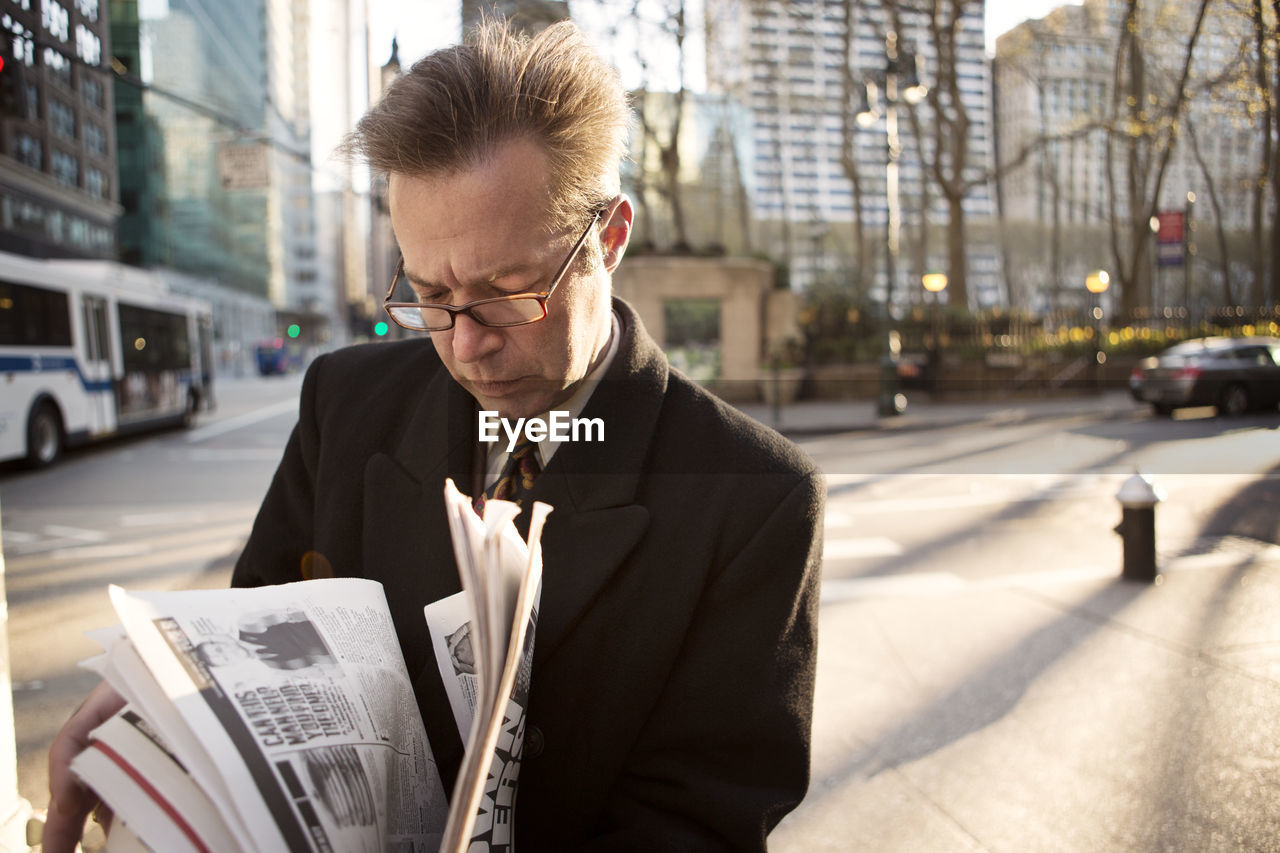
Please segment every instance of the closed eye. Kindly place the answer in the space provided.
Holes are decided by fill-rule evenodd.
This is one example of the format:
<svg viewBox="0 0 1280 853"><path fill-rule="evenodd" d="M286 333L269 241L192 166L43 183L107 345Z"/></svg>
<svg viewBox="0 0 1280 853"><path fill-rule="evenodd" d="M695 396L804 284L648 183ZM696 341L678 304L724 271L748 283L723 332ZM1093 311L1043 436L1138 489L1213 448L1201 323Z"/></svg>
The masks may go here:
<svg viewBox="0 0 1280 853"><path fill-rule="evenodd" d="M413 287L413 291L417 301L425 303L448 304L451 295L450 291L441 289L421 289Z"/></svg>

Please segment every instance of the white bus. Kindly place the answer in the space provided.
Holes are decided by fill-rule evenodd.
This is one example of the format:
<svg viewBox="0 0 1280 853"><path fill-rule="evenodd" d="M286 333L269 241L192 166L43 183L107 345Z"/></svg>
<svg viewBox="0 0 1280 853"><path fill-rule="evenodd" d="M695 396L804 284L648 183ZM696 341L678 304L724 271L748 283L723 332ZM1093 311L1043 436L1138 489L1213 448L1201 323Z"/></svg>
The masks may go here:
<svg viewBox="0 0 1280 853"><path fill-rule="evenodd" d="M36 468L53 463L67 447L138 429L194 423L196 412L212 406L211 310L207 302L169 292L157 275L109 262L40 260L0 252L0 461L23 459Z"/></svg>

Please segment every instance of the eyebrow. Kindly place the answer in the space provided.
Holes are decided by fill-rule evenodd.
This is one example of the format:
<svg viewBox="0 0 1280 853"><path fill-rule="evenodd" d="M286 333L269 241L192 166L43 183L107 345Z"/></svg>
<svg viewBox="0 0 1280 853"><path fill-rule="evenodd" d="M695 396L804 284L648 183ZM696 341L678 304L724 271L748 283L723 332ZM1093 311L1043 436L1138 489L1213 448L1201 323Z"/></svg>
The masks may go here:
<svg viewBox="0 0 1280 853"><path fill-rule="evenodd" d="M510 264L499 268L486 277L473 279L470 283L464 282L460 283L462 287L492 284L498 280L532 270L536 270L539 265L531 262L523 261ZM428 280L412 272L406 267L403 271L404 277L411 283L426 288L436 288L452 290L451 286Z"/></svg>

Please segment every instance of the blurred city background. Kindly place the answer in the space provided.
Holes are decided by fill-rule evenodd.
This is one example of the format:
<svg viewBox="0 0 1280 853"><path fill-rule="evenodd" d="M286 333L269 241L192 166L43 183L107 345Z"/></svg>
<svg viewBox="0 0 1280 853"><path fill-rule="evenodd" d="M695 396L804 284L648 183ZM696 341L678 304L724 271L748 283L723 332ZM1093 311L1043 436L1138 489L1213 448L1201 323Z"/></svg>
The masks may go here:
<svg viewBox="0 0 1280 853"><path fill-rule="evenodd" d="M828 478L812 793L769 839L777 850L1275 850L1280 829L1280 247L1275 230L1280 184L1280 0L794 0L497 2L497 11L529 30L571 15L621 71L636 113L624 183L639 210L630 249L613 282L680 368L801 445ZM152 589L225 586L295 419L302 368L320 351L402 335L379 306L397 259L383 182L332 150L393 77L431 49L453 43L490 4L441 0L0 0L0 457L9 689L0 690L0 850L24 849L26 816L47 806L47 745L97 678L75 664L97 650L82 632L112 623L106 584Z"/></svg>
<svg viewBox="0 0 1280 853"><path fill-rule="evenodd" d="M1209 334L1276 334L1280 242L1276 238L1276 6L1256 0L1090 0L1018 22L1032 7L967 0L820 0L786 3L769 0L501 2L497 9L531 30L571 14L622 70L637 113L625 186L640 208L629 259L617 281L679 364L706 382L751 381L762 368L804 368L798 394L846 397L881 392L878 362L892 355L899 378L931 381L933 390L1002 387L1041 391L1093 380L1123 384L1137 359L1181 338ZM1 251L36 258L91 259L143 270L162 287L211 302L211 359L218 374L254 371L254 347L280 337L298 364L317 350L397 333L377 306L397 258L382 181L332 155L337 142L392 78L426 50L455 41L486 4L379 0L7 0L0 7L4 57L0 184Z"/></svg>

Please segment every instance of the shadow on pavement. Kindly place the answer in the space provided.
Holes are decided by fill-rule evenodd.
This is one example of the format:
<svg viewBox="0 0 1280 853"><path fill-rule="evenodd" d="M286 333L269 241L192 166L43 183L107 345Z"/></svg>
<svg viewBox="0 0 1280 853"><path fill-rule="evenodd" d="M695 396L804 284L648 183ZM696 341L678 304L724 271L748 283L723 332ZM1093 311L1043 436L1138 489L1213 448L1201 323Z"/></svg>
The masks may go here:
<svg viewBox="0 0 1280 853"><path fill-rule="evenodd" d="M1262 474L1262 479L1254 481L1237 492L1220 506L1204 523L1199 535L1206 537L1229 535L1245 536L1280 546L1280 464Z"/></svg>

